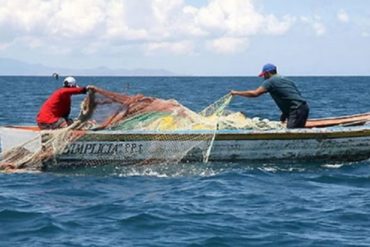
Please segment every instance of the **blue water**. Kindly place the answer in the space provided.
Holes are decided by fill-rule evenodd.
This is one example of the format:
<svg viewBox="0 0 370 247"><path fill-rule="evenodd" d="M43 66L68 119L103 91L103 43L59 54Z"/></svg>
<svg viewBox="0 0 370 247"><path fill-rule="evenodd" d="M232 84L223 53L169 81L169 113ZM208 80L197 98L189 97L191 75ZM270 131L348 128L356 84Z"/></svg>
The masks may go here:
<svg viewBox="0 0 370 247"><path fill-rule="evenodd" d="M164 164L155 166L94 168L44 173L0 174L0 246L370 246L370 161L334 164L302 163L283 164L225 163ZM200 110L232 89L247 89L257 87L261 81L257 78L235 77L224 78L196 77L165 78L127 77L81 77L77 80L83 85L92 84L115 91L144 94L164 98L174 98L191 109ZM294 79L311 106L311 117L325 117L366 112L370 111L369 89L370 77L304 77ZM40 106L50 93L61 84L47 77L0 77L0 125L17 124L32 124ZM230 110L244 111L250 117L258 116L271 119L279 119L279 113L271 98L267 95L256 99L236 98L230 106ZM75 96L74 101L73 115L77 115L81 96Z"/></svg>

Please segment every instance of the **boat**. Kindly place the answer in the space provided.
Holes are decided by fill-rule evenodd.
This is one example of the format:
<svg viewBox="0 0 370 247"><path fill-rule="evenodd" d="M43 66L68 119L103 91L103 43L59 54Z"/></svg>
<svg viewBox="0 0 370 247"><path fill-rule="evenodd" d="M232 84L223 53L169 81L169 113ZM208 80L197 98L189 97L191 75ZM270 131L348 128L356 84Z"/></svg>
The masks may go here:
<svg viewBox="0 0 370 247"><path fill-rule="evenodd" d="M366 121L370 120L370 113L342 117L308 120L306 128L298 129L262 130L198 130L161 132L155 131L109 131L105 130L95 131L89 130L85 131L77 130L73 132L78 138L64 147L59 154L42 167L46 170L61 167L65 167L101 164L105 163L125 165L140 164L146 164L150 161L159 161L163 162L222 161L232 162L243 161L272 162L279 161L300 162L305 161L334 162L366 160L370 158L370 124ZM0 128L0 154L10 150L20 145L26 148L30 153L45 148L45 144L53 131L40 131L37 127L23 126L6 126Z"/></svg>

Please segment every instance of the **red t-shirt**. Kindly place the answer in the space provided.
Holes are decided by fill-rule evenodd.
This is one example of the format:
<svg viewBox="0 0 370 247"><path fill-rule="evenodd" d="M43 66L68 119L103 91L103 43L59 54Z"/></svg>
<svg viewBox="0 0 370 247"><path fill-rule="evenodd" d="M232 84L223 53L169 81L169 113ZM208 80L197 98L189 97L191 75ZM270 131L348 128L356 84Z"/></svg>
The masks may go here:
<svg viewBox="0 0 370 247"><path fill-rule="evenodd" d="M56 122L60 118L68 118L71 108L71 96L77 94L82 94L86 93L86 88L76 88L78 87L72 88L65 87L57 90L52 94L42 106L38 114L36 119L37 123L41 123L50 124Z"/></svg>

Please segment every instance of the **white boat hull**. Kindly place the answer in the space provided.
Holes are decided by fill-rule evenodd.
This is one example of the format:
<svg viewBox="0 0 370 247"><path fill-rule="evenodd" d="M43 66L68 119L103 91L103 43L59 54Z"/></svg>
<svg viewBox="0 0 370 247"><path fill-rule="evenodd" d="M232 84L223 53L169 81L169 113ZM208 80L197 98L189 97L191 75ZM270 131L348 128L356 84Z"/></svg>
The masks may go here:
<svg viewBox="0 0 370 247"><path fill-rule="evenodd" d="M81 138L65 147L62 153L52 160L53 165L60 166L91 164L98 164L103 161L107 163L134 164L150 160L167 161L200 161L208 159L210 161L285 161L351 161L362 160L370 158L370 126L366 126L320 129L305 129L270 131L218 131L216 135L212 132L174 132L168 133L146 132L123 132L117 131L113 132L105 131L84 133ZM9 150L19 144L33 138L33 143L38 145L37 149L41 148L48 132L43 132L10 128L1 128L1 147L3 151ZM207 158L207 151L210 151Z"/></svg>

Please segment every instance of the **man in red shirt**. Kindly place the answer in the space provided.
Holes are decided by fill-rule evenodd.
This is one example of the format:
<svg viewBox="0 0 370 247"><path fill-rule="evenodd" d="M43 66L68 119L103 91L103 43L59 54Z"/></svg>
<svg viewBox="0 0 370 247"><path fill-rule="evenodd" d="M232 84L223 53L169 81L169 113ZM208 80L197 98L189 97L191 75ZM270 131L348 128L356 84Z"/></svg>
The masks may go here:
<svg viewBox="0 0 370 247"><path fill-rule="evenodd" d="M69 116L71 108L71 96L78 94L85 94L87 90L91 87L89 86L81 88L77 86L76 81L73 77L66 77L64 80L64 87L57 90L51 95L41 107L36 120L38 125L40 129L54 129L63 128L73 123Z"/></svg>

